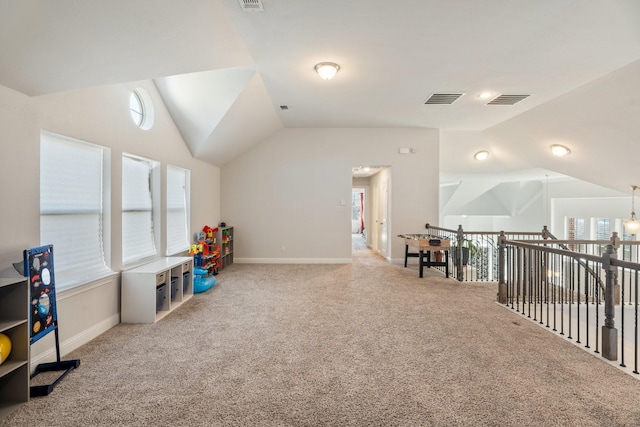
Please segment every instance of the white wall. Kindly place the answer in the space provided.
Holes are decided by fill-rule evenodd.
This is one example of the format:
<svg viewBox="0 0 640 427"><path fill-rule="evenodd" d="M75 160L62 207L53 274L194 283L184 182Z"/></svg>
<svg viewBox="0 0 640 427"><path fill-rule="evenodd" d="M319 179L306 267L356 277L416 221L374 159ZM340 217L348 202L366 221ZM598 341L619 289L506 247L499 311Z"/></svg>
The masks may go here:
<svg viewBox="0 0 640 427"><path fill-rule="evenodd" d="M620 238L622 238L622 220L630 218L631 206L631 202L630 197L623 198L578 198L552 199L553 215L552 223L553 225L552 233L559 239L566 239L565 218L572 217L585 219L585 239L596 239L591 233L591 228L590 219L600 218L619 219L618 230Z"/></svg>
<svg viewBox="0 0 640 427"><path fill-rule="evenodd" d="M445 215L442 221L443 227L456 230L460 224L466 231L541 231L544 225L559 239L564 239L564 216L583 218L595 217L600 218L625 218L629 215L631 202L630 195L626 197L620 192L579 180L567 178L559 180L546 182L530 182L539 186L541 190L531 199L529 204L514 215L505 216L497 215L483 215L470 209L466 215ZM488 203L487 199L483 199L483 203ZM514 191L521 187L514 186Z"/></svg>
<svg viewBox="0 0 640 427"><path fill-rule="evenodd" d="M34 97L29 97L0 85L0 158L2 162L0 177L3 206L0 217L0 270L21 259L23 250L40 245L39 214L39 160L40 131L45 130L111 148L111 216L110 233L112 269L117 272L121 270L121 155L123 151L161 161L163 190L166 179L166 165L170 163L191 170L191 228L194 233L206 224L217 224L219 220L220 173L218 168L192 158L151 81L128 83ZM88 341L119 322L120 302L120 281L118 274L113 279L101 281L57 294L61 347L65 353ZM154 100L156 116L153 128L147 131L140 130L132 123L129 113L129 94L134 87L144 87ZM31 360L53 356L53 338L47 337L34 345ZM163 232L161 253L164 254L166 240ZM166 226L163 218L161 228Z"/></svg>
<svg viewBox="0 0 640 427"><path fill-rule="evenodd" d="M390 236L411 232L423 232L425 222L438 219L438 131L429 129L312 129L293 128L281 130L256 147L221 168L222 191L222 219L234 227L236 241L234 247L236 262L349 262L351 258L350 225L351 170L353 165L390 165L393 173L392 190ZM404 248L401 239L393 237L390 257L399 262L403 255ZM416 153L403 155L397 151L402 147L416 147Z"/></svg>

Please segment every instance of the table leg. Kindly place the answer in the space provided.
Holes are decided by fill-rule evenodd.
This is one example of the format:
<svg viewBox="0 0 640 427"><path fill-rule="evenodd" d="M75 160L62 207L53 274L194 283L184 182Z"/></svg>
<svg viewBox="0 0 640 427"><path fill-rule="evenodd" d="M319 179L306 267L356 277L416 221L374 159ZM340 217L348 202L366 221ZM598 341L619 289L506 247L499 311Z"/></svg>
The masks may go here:
<svg viewBox="0 0 640 427"><path fill-rule="evenodd" d="M423 276L423 266L424 252L425 251L421 250L419 252L419 277L422 278Z"/></svg>
<svg viewBox="0 0 640 427"><path fill-rule="evenodd" d="M405 250L404 265L405 269L407 267L408 251L408 244L405 244Z"/></svg>
<svg viewBox="0 0 640 427"><path fill-rule="evenodd" d="M445 268L446 278L449 278L449 251L445 251L445 255L444 253L445 259Z"/></svg>

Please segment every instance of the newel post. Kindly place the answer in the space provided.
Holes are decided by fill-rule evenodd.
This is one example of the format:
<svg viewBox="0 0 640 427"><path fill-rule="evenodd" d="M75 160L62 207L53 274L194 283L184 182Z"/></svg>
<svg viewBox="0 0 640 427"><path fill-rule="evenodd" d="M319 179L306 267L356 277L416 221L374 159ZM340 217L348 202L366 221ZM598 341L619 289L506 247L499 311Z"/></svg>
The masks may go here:
<svg viewBox="0 0 640 427"><path fill-rule="evenodd" d="M457 280L461 283L464 279L463 264L463 251L464 237L464 233L461 223L457 230L457 234L456 236L457 242L455 250L455 264Z"/></svg>
<svg viewBox="0 0 640 427"><path fill-rule="evenodd" d="M506 237L504 231L501 231L498 240L498 279L499 283L498 296L498 302L502 304L507 304L507 295L506 272Z"/></svg>
<svg viewBox="0 0 640 427"><path fill-rule="evenodd" d="M621 290L620 285L618 281L618 273L617 269L614 269L614 305L621 305ZM620 239L617 232L613 232L610 240L613 247L615 253L617 254L618 250L620 247Z"/></svg>
<svg viewBox="0 0 640 427"><path fill-rule="evenodd" d="M542 230L541 233L542 238L545 239L545 240L550 238L550 233L546 225L544 225Z"/></svg>
<svg viewBox="0 0 640 427"><path fill-rule="evenodd" d="M618 332L615 326L615 316L614 312L615 300L615 271L616 267L611 265L611 260L617 259L616 250L615 252L614 245L610 244L606 246L606 251L603 255L603 259L602 264L605 271L606 278L605 297L605 317L604 324L601 328L602 340L602 356L609 360L617 360L618 356Z"/></svg>

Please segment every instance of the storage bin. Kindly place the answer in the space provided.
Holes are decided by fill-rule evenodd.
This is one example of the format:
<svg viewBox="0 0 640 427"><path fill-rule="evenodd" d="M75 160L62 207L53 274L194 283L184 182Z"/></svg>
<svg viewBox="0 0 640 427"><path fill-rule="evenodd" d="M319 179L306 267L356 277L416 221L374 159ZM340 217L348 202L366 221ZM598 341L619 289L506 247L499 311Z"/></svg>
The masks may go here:
<svg viewBox="0 0 640 427"><path fill-rule="evenodd" d="M179 286L178 281L178 277L172 277L171 280L171 300L174 301L178 292Z"/></svg>
<svg viewBox="0 0 640 427"><path fill-rule="evenodd" d="M162 284L156 288L156 311L160 311L163 307L165 298L165 294L166 284Z"/></svg>
<svg viewBox="0 0 640 427"><path fill-rule="evenodd" d="M187 292L190 279L190 274L187 270L187 272L183 273L183 294Z"/></svg>

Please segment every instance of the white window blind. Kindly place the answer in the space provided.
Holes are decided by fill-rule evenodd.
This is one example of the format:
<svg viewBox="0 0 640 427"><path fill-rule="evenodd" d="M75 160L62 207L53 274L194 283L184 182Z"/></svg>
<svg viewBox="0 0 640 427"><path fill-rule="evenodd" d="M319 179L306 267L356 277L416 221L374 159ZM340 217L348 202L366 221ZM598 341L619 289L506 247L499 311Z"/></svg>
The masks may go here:
<svg viewBox="0 0 640 427"><path fill-rule="evenodd" d="M56 287L62 289L85 283L111 273L105 261L103 233L103 186L104 148L55 135L42 133L40 159L40 232L41 244L54 244Z"/></svg>
<svg viewBox="0 0 640 427"><path fill-rule="evenodd" d="M167 255L172 255L189 249L190 242L189 233L189 171L168 164L167 170Z"/></svg>
<svg viewBox="0 0 640 427"><path fill-rule="evenodd" d="M122 159L122 260L123 264L158 254L155 242L153 207L152 180L151 173L154 165L152 161L123 154Z"/></svg>

